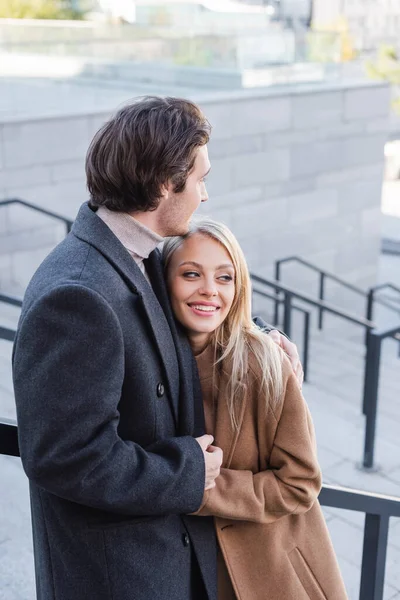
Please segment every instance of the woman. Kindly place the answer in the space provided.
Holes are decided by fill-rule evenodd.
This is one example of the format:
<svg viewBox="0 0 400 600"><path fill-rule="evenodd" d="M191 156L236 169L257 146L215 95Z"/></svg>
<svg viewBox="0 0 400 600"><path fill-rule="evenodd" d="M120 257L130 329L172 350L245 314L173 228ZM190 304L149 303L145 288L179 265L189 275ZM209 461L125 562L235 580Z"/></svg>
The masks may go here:
<svg viewBox="0 0 400 600"><path fill-rule="evenodd" d="M224 452L223 467L213 489L206 491L197 516L214 516L219 547L218 568L219 600L345 600L347 596L325 522L317 498L321 485L321 474L317 459L314 431L309 412L289 363L281 349L253 324L251 317L251 284L245 259L236 239L226 226L211 220L203 220L192 226L191 231L184 237L172 238L165 243L163 253L172 306L177 319L185 328L197 362L202 387L207 433L214 434L215 442Z"/></svg>

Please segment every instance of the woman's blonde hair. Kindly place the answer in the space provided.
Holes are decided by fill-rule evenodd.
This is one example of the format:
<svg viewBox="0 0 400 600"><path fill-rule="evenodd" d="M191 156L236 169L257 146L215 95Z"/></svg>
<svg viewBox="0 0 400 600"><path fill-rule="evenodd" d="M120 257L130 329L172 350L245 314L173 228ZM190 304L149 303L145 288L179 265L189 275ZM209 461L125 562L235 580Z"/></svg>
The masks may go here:
<svg viewBox="0 0 400 600"><path fill-rule="evenodd" d="M174 252L189 238L196 234L200 234L219 242L229 254L235 270L235 293L231 308L225 320L211 335L218 358L217 362L226 363L229 359L230 369L229 391L227 401L233 427L237 429L239 411L246 385L250 354L254 355L256 361L262 374L262 389L266 390L266 401L277 402L283 391L282 363L283 352L279 346L257 326L253 323L251 313L251 281L245 257L238 242L233 234L226 225L208 218L203 218L192 221L189 231L186 235L167 239L163 248L163 259L166 271Z"/></svg>

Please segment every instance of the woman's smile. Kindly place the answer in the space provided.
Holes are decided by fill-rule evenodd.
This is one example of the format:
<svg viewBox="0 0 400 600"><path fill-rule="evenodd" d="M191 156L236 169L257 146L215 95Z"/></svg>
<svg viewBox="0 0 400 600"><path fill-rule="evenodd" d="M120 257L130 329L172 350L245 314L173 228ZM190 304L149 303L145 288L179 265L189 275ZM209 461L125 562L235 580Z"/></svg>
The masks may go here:
<svg viewBox="0 0 400 600"><path fill-rule="evenodd" d="M189 308L193 311L193 313L201 317L212 317L220 310L220 306L217 304L212 302L197 301L187 304Z"/></svg>

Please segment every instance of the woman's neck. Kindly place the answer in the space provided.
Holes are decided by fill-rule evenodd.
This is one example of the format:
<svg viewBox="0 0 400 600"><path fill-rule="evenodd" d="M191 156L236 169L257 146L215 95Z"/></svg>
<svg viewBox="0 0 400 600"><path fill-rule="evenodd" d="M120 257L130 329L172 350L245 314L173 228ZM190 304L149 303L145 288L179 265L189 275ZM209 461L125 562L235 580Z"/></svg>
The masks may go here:
<svg viewBox="0 0 400 600"><path fill-rule="evenodd" d="M199 354L205 349L209 342L211 337L209 333L199 333L189 332L188 337L191 348L195 356Z"/></svg>

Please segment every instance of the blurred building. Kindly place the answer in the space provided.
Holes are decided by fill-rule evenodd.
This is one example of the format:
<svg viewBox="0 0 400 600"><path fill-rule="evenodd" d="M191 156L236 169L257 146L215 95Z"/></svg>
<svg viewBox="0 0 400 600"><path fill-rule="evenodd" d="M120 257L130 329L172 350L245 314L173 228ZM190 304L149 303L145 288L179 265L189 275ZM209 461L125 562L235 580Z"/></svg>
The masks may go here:
<svg viewBox="0 0 400 600"><path fill-rule="evenodd" d="M350 32L354 36L356 45L359 49L367 51L374 49L382 43L390 43L399 44L400 36L400 0L313 0L313 22L317 25L333 24L344 17L348 24Z"/></svg>

